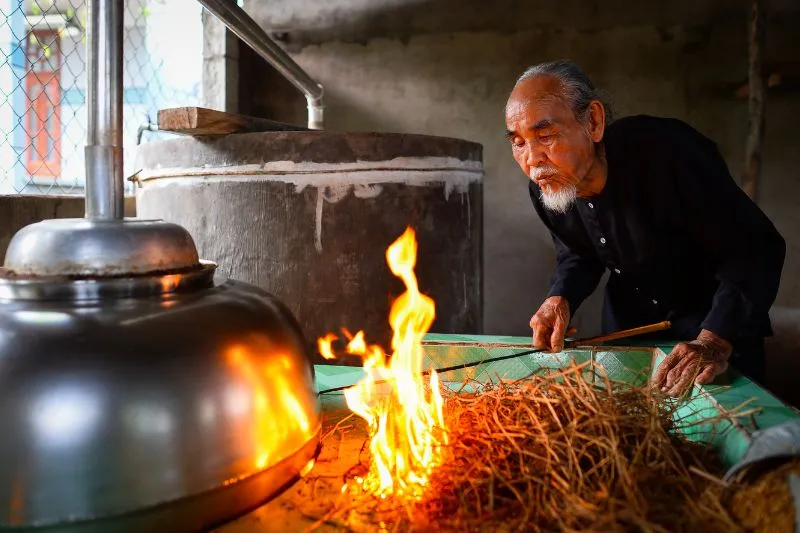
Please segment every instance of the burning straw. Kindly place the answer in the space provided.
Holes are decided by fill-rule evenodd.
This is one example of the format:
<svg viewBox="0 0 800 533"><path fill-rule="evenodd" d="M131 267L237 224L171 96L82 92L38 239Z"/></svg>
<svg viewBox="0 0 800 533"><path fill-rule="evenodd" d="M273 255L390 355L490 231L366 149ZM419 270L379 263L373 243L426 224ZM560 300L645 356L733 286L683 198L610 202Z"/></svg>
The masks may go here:
<svg viewBox="0 0 800 533"><path fill-rule="evenodd" d="M417 498L377 497L364 491L355 480L370 464L367 450L361 466L350 473L340 503L318 523L338 524L355 531L374 530L379 523L389 530L451 531L742 531L726 507L729 491L719 479L724 470L711 447L687 440L679 430L698 421L677 415L677 404L647 387L610 380L596 363L587 363L560 370L537 373L520 381L481 386L479 392L445 393L444 416L448 437L441 464L432 472L425 494Z"/></svg>
<svg viewBox="0 0 800 533"><path fill-rule="evenodd" d="M644 384L637 386L610 380L598 364L591 362L545 373L537 373L517 382L477 387L479 391L440 394L436 372L427 382L421 374L423 355L421 343L435 316L434 301L420 292L414 272L417 250L415 232L409 227L385 252L391 272L403 280L407 290L393 302L389 317L393 332L391 354L365 342L363 332L348 337L346 352L363 356L365 377L344 392L348 407L369 425L369 439L362 451L361 463L349 473L338 503L314 525L337 524L353 530L395 529L425 531L445 530L468 531L736 531L741 529L726 510L726 487L718 478L724 471L711 448L685 439L680 433L699 416L681 417L672 402ZM318 340L319 352L328 359L337 358L331 344L337 336L330 334Z"/></svg>

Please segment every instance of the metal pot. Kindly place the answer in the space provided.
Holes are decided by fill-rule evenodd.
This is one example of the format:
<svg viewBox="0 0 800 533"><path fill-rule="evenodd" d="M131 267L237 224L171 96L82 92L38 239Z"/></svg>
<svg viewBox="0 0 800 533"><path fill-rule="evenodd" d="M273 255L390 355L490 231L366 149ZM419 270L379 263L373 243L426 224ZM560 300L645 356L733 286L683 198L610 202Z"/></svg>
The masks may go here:
<svg viewBox="0 0 800 533"><path fill-rule="evenodd" d="M193 531L217 525L261 503L293 478L313 459L319 441L320 415L306 343L290 311L270 294L242 282L213 279L215 266L205 262L200 268L176 274L78 280L5 277L0 280L0 493L0 523L3 527L59 525L62 531Z"/></svg>
<svg viewBox="0 0 800 533"><path fill-rule="evenodd" d="M292 313L272 295L252 285L214 277L215 265L200 261L192 236L182 227L159 220L124 219L122 160L122 35L124 8L123 0L90 0L88 4L87 133L87 194L85 219L46 220L23 228L11 240L0 275L0 527L9 531L45 528L49 531L158 532L176 533L203 530L225 522L264 502L311 465L319 443L320 411L307 344Z"/></svg>

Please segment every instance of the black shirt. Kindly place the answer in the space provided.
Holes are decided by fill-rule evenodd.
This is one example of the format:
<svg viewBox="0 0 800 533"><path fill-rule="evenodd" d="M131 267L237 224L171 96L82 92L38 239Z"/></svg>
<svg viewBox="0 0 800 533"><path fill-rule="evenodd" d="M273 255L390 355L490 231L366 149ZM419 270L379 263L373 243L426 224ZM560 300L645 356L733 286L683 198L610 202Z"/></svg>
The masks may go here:
<svg viewBox="0 0 800 533"><path fill-rule="evenodd" d="M531 181L529 187L534 208L552 234L557 254L557 264L549 294L565 296L573 313L594 290L607 267L611 272L606 290L602 329L607 332L671 319L672 333L661 338L693 339L703 327L736 344L736 340L762 338L772 334L768 313L777 293L785 255L785 242L772 223L736 184L714 143L680 120L633 115L610 123L603 137L609 173L603 192L593 197L579 198L564 215L549 211L541 204L539 188Z"/></svg>

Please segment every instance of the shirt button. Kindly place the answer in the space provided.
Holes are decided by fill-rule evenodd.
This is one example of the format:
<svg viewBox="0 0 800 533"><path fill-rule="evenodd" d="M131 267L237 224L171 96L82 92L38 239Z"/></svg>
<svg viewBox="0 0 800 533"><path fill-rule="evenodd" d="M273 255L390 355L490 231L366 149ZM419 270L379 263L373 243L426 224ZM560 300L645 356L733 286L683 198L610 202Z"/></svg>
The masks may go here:
<svg viewBox="0 0 800 533"><path fill-rule="evenodd" d="M594 208L593 203L590 202L587 204L589 208L593 209Z"/></svg>
<svg viewBox="0 0 800 533"><path fill-rule="evenodd" d="M605 244L606 243L606 239L603 237L602 236L599 240L601 244Z"/></svg>
<svg viewBox="0 0 800 533"><path fill-rule="evenodd" d="M614 272L617 274L621 274L621 273L620 269L616 268L615 267Z"/></svg>

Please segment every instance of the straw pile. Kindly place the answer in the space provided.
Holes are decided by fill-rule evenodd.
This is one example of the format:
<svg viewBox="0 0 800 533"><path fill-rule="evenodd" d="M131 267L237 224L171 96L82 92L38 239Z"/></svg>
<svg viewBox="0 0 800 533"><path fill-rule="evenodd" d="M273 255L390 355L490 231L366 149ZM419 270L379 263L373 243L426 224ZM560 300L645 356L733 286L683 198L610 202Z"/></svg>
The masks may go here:
<svg viewBox="0 0 800 533"><path fill-rule="evenodd" d="M741 518L729 512L730 489L719 480L724 471L712 448L686 440L677 430L699 422L676 416L676 404L646 386L611 381L599 367L589 363L537 374L520 381L486 386L476 393L449 393L445 399L445 416L449 439L444 462L436 471L423 498L415 500L396 498L379 499L360 492L352 481L335 508L317 523L339 524L355 531L374 529L376 524L397 531L670 531L743 531ZM362 475L369 458L364 456L360 473L357 468L350 476Z"/></svg>
<svg viewBox="0 0 800 533"><path fill-rule="evenodd" d="M747 530L759 533L776 532L794 532L796 516L794 500L790 487L790 475L800 476L800 460L794 459L765 469L762 465L755 465L753 469L759 471L753 475L745 473L746 478L751 478L738 489L731 497L730 508L733 514Z"/></svg>

